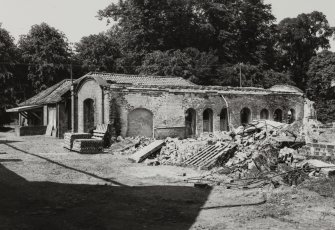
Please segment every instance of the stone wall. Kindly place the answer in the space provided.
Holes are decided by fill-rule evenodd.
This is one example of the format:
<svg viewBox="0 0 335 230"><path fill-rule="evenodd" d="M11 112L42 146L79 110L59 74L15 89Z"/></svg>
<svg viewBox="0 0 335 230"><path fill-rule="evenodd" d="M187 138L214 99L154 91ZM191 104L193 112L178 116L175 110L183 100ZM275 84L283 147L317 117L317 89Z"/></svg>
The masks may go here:
<svg viewBox="0 0 335 230"><path fill-rule="evenodd" d="M230 119L231 123L235 128L241 124L240 113L243 108L249 108L251 111L251 120L256 119L260 119L260 111L266 108L269 112L269 119L274 119L273 115L276 109L281 109L283 112L283 123L287 118L287 114L290 109L294 109L295 113L296 119L302 119L304 111L304 100L301 94L289 94L273 92L269 92L261 94L257 93L234 93L228 92L220 94L213 92L172 91L159 89L122 89L112 88L109 93L109 98L115 98L120 108L121 135L126 136L128 128L128 114L135 109L142 108L149 110L153 115L153 131L156 138L162 138L168 136L178 136L183 137L185 134L185 116L186 110L193 108L196 112L196 136L203 132L203 112L207 109L213 110L213 130L216 131L220 130L220 114L222 109L226 107L225 99L228 103Z"/></svg>
<svg viewBox="0 0 335 230"><path fill-rule="evenodd" d="M22 136L39 135L45 135L47 126L19 126L15 127L15 132L17 136Z"/></svg>
<svg viewBox="0 0 335 230"><path fill-rule="evenodd" d="M84 132L84 101L87 99L93 99L94 103L94 122L95 126L98 124L104 123L105 121L104 117L105 113L104 108L104 100L103 91L97 82L91 79L89 79L83 84L82 84L78 90L77 97L77 103L76 107L77 111L77 115L76 113L78 123L77 124L77 129L79 133Z"/></svg>

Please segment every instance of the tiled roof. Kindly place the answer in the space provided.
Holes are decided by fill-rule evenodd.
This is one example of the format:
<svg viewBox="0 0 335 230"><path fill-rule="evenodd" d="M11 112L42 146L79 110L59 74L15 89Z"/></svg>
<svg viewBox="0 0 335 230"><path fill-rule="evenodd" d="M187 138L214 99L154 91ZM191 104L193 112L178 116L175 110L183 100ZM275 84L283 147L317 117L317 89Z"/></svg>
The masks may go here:
<svg viewBox="0 0 335 230"><path fill-rule="evenodd" d="M67 79L64 80L52 86L41 92L29 99L24 102L20 103L19 106L36 105L40 105L47 104L56 103L62 100L62 95L63 95L68 91L70 90L71 84L71 80Z"/></svg>
<svg viewBox="0 0 335 230"><path fill-rule="evenodd" d="M166 76L162 76L140 75L128 75L124 74L104 73L89 73L85 76L98 77L100 77L104 79L110 84L128 84L132 85L163 86L195 86L195 84L191 82L180 77Z"/></svg>

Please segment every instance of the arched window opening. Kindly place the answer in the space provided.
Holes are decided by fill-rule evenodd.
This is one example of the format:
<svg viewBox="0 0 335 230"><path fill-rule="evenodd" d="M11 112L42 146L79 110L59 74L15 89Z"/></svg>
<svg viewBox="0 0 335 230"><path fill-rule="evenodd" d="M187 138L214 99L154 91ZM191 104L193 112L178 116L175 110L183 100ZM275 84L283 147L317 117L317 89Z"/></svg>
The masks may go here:
<svg viewBox="0 0 335 230"><path fill-rule="evenodd" d="M251 120L251 110L248 108L243 108L240 113L241 124L243 125L244 124L249 124Z"/></svg>
<svg viewBox="0 0 335 230"><path fill-rule="evenodd" d="M267 120L269 119L269 111L266 109L262 109L260 113L260 119Z"/></svg>
<svg viewBox="0 0 335 230"><path fill-rule="evenodd" d="M84 132L88 132L92 131L93 128L94 130L94 100L89 98L89 99L84 100L83 104L84 110Z"/></svg>
<svg viewBox="0 0 335 230"><path fill-rule="evenodd" d="M203 132L213 132L213 111L210 109L206 109L203 113Z"/></svg>
<svg viewBox="0 0 335 230"><path fill-rule="evenodd" d="M228 116L228 112L227 108L223 108L221 111L220 116L220 131L229 131Z"/></svg>
<svg viewBox="0 0 335 230"><path fill-rule="evenodd" d="M288 111L287 118L289 124L293 123L296 119L296 113L294 109L291 109Z"/></svg>
<svg viewBox="0 0 335 230"><path fill-rule="evenodd" d="M186 131L185 129L186 137L191 137L195 135L196 135L196 111L193 109L191 108L187 110L185 114L185 125Z"/></svg>
<svg viewBox="0 0 335 230"><path fill-rule="evenodd" d="M274 120L274 121L278 122L282 122L283 120L283 113L281 109L276 109L273 116Z"/></svg>

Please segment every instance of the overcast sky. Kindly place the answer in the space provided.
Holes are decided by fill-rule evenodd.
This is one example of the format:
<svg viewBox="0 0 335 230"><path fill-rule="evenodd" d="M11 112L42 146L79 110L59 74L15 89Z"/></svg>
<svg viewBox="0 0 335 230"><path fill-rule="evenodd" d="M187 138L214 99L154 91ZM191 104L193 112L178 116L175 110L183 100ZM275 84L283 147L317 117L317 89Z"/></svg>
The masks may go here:
<svg viewBox="0 0 335 230"><path fill-rule="evenodd" d="M117 0L30 0L0 0L0 23L2 23L4 28L10 31L11 35L17 40L19 35L27 33L32 25L45 22L65 33L70 42L78 42L81 37L101 32L107 29L105 21L99 21L96 17L98 10L106 7L109 3L119 1ZM278 21L286 17L295 17L301 13L308 13L317 10L323 12L332 26L335 26L335 0L263 0L267 3L272 4L273 12ZM335 44L332 40L332 50L335 50Z"/></svg>

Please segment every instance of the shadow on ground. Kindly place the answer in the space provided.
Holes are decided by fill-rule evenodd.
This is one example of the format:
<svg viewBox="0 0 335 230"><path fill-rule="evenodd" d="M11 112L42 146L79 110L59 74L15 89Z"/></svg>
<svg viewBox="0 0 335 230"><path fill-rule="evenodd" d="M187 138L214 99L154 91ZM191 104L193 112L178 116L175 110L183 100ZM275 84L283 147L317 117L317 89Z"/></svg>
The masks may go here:
<svg viewBox="0 0 335 230"><path fill-rule="evenodd" d="M192 187L176 186L146 186L136 187L122 186L84 185L64 184L45 182L30 182L21 177L0 164L0 229L25 229L32 230L47 229L51 230L56 229L99 229L99 230L110 229L189 229L194 222L198 214L208 197L210 190L200 190Z"/></svg>
<svg viewBox="0 0 335 230"><path fill-rule="evenodd" d="M8 144L13 143L20 142L22 141L8 140L0 140L0 144ZM0 137L1 139L1 135Z"/></svg>
<svg viewBox="0 0 335 230"><path fill-rule="evenodd" d="M0 126L0 132L7 132L15 130L14 129L10 127L8 127Z"/></svg>

